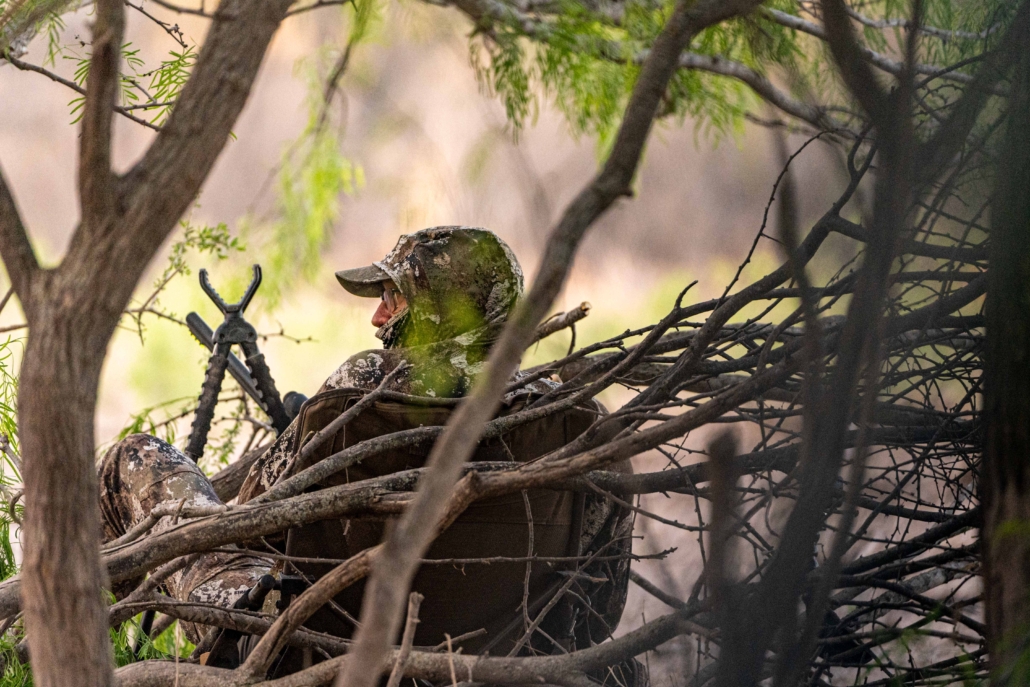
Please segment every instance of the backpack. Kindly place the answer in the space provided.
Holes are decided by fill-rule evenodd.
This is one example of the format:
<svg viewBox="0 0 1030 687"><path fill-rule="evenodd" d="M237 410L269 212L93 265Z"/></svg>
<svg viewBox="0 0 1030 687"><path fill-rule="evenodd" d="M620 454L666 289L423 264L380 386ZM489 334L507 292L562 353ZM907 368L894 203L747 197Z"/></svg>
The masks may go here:
<svg viewBox="0 0 1030 687"><path fill-rule="evenodd" d="M412 583L412 590L424 594L415 639L415 646L435 646L446 640L445 633L453 637L483 629L487 632L462 643L465 653L475 653L489 646L490 654L505 655L522 634L522 611L527 561L516 562L423 564ZM579 555L584 500L582 494L552 490L531 490L474 502L431 546L424 559L525 558L529 552L529 526L526 504L527 497L532 514L533 550L536 557L567 557ZM382 541L387 525L380 521L333 519L293 528L285 534L285 552L288 556L330 559L325 563L289 563L285 571L314 581L343 560ZM514 428L504 435L481 442L470 461L528 462L562 447L583 433L606 410L594 400ZM309 465L364 440L411 428L444 425L453 408L383 400L366 409L312 455ZM359 481L425 466L433 441L422 444L397 448L369 458L337 474L311 489ZM365 391L345 388L323 392L306 401L298 416L293 451L295 456L303 439L324 427L362 397ZM344 590L305 623L308 628L346 638L352 636L365 588L364 581ZM567 564L533 561L527 592L531 614L545 604L560 578L555 572L571 567ZM509 415L527 407L537 396L525 393L504 404L498 416ZM515 619L520 621L507 637L500 636ZM630 471L628 461L614 469ZM309 466L294 465L291 473Z"/></svg>

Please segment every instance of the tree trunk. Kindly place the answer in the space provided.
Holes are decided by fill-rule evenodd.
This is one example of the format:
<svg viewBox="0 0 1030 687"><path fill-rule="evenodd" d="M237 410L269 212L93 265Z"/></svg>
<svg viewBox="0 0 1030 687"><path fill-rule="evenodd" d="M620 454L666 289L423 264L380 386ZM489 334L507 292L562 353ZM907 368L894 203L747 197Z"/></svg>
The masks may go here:
<svg viewBox="0 0 1030 687"><path fill-rule="evenodd" d="M220 4L195 65L167 122L139 162L120 178L110 169L111 107L116 103L125 7L117 0L97 0L80 142L79 183L81 218L60 268L41 269L10 191L0 173L0 248L6 269L28 318L29 337L20 377L18 415L25 470L24 556L22 594L35 684L47 687L112 684L112 664L103 591L107 578L98 556L101 530L94 459L93 419L101 367L111 335L144 270L195 197L228 138L251 89L269 43L292 0L226 0Z"/></svg>
<svg viewBox="0 0 1030 687"><path fill-rule="evenodd" d="M982 535L985 569L984 579L989 646L994 684L1027 684L1030 680L1025 667L1019 669L1018 660L1028 651L1027 642L1030 637L1030 55L1024 49L1016 61L1009 111L1007 138L1000 162L992 211L989 283L987 299L987 357L985 369L985 412L987 432L982 478L984 521Z"/></svg>
<svg viewBox="0 0 1030 687"><path fill-rule="evenodd" d="M20 379L19 406L20 433L24 457L25 507L23 586L23 603L35 684L48 687L110 685L112 678L112 654L107 630L106 605L102 590L107 586L106 572L101 565L98 546L101 530L94 456L93 420L99 376L107 338L98 339L98 320L111 318L83 305L68 286L55 290L61 273L52 271L43 275L31 327Z"/></svg>

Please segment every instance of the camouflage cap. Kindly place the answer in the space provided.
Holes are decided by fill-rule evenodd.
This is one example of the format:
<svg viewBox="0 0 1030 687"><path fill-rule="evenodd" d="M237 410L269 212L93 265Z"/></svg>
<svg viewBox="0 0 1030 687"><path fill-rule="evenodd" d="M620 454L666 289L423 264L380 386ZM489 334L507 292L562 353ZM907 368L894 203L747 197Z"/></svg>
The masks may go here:
<svg viewBox="0 0 1030 687"><path fill-rule="evenodd" d="M371 297L376 298L380 296L382 291L381 283L390 279L389 275L374 264L368 266L338 271L335 275L340 284L349 292L360 297Z"/></svg>

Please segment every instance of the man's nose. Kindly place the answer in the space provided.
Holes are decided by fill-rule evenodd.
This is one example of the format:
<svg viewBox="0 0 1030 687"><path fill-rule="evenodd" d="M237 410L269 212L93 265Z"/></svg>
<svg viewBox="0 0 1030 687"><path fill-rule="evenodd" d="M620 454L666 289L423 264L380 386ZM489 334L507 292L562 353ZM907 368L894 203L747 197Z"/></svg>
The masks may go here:
<svg viewBox="0 0 1030 687"><path fill-rule="evenodd" d="M380 303L372 318L371 324L377 328L387 323L392 316L392 314L385 301L380 301Z"/></svg>

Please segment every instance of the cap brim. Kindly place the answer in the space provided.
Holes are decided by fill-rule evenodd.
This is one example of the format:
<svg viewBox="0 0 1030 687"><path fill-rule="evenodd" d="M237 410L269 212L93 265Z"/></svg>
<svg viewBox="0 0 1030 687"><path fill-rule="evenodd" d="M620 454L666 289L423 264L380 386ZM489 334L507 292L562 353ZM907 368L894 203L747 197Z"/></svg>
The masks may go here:
<svg viewBox="0 0 1030 687"><path fill-rule="evenodd" d="M336 277L340 283L348 292L361 297L380 297L382 290L381 283L391 279L387 273L375 265L368 266L335 272Z"/></svg>

